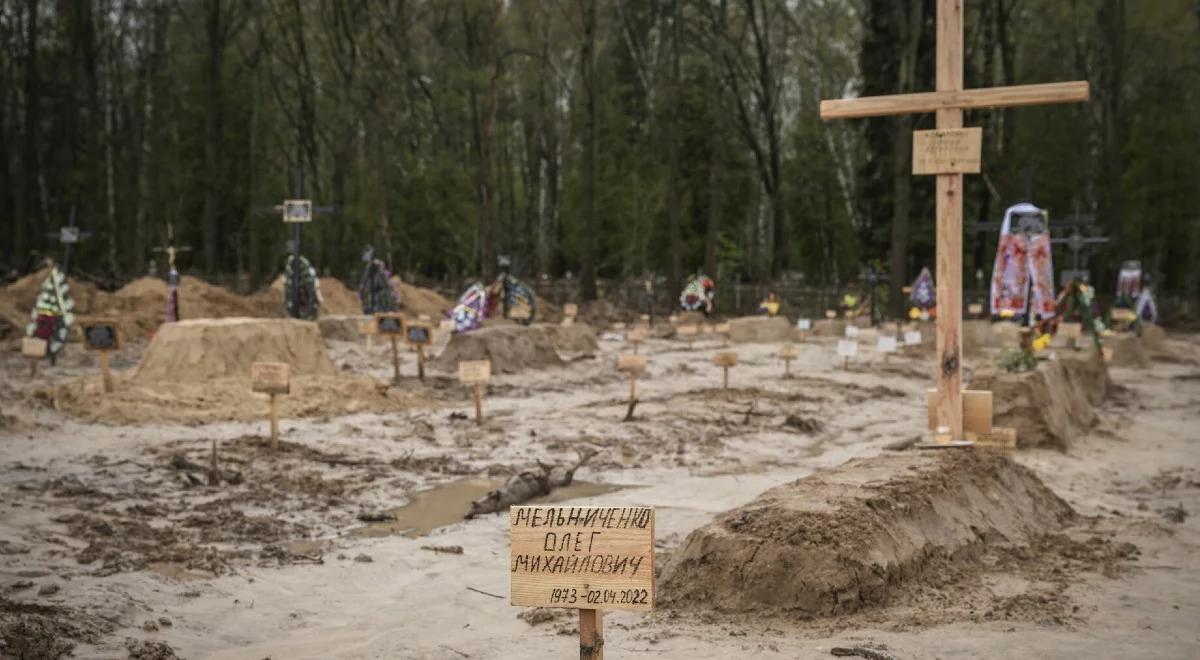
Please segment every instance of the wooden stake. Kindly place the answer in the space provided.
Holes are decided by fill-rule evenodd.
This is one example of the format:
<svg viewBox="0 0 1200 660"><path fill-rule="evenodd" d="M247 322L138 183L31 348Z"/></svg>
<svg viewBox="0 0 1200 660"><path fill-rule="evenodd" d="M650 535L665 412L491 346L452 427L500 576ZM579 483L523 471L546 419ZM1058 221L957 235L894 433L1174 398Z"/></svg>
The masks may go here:
<svg viewBox="0 0 1200 660"><path fill-rule="evenodd" d="M389 335L393 360L394 372L394 383L399 384L400 382L400 366L396 335Z"/></svg>
<svg viewBox="0 0 1200 660"><path fill-rule="evenodd" d="M848 371L848 364L849 356L844 356L844 360L843 367L844 370Z"/></svg>
<svg viewBox="0 0 1200 660"><path fill-rule="evenodd" d="M211 467L209 477L209 485L218 486L220 482L218 467L217 448L217 442L216 438L213 438L211 444Z"/></svg>
<svg viewBox="0 0 1200 660"><path fill-rule="evenodd" d="M580 660L603 660L603 614L602 610L586 609L579 609Z"/></svg>
<svg viewBox="0 0 1200 660"><path fill-rule="evenodd" d="M104 391L110 394L113 390L113 383L110 368L109 351L100 351L100 362L102 373Z"/></svg>
<svg viewBox="0 0 1200 660"><path fill-rule="evenodd" d="M418 356L418 374L419 380L423 381L425 376L425 358L422 344L417 344L416 348Z"/></svg>
<svg viewBox="0 0 1200 660"><path fill-rule="evenodd" d="M785 366L785 376L791 375L790 374L790 366L791 358L784 358Z"/></svg>
<svg viewBox="0 0 1200 660"><path fill-rule="evenodd" d="M936 181L936 198L937 330L938 379L936 408L939 425L948 427L954 441L963 439L962 374L961 370L962 284L962 236L963 174L937 174ZM941 92L958 92L963 90L963 21L962 0L939 0L936 21L936 91ZM949 108L936 111L936 128L941 129L961 128L963 124L963 109Z"/></svg>
<svg viewBox="0 0 1200 660"><path fill-rule="evenodd" d="M630 402L633 403L636 399L636 371L630 371Z"/></svg>
<svg viewBox="0 0 1200 660"><path fill-rule="evenodd" d="M473 388L476 420L477 426L482 424L482 383L475 383Z"/></svg>
<svg viewBox="0 0 1200 660"><path fill-rule="evenodd" d="M723 389L728 389L729 385L729 367L726 365L723 369Z"/></svg>
<svg viewBox="0 0 1200 660"><path fill-rule="evenodd" d="M273 451L278 450L278 412L277 395L273 393L269 394L270 400L270 446Z"/></svg>
<svg viewBox="0 0 1200 660"><path fill-rule="evenodd" d="M30 378L36 377L37 373L37 369L39 360L36 358L30 358Z"/></svg>

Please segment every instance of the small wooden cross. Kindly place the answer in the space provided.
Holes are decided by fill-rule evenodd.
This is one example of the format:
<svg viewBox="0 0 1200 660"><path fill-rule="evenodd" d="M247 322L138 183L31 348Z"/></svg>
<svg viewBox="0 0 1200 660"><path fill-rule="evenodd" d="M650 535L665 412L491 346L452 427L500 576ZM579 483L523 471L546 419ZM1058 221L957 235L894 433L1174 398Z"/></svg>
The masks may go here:
<svg viewBox="0 0 1200 660"><path fill-rule="evenodd" d="M948 427L954 441L963 439L962 365L961 344L962 306L962 212L963 172L979 172L979 160L971 158L971 152L978 155L979 129L963 129L963 110L971 109L1082 102L1089 99L1089 84L1083 81L973 89L963 89L963 0L938 0L936 23L936 92L931 92L821 101L820 115L823 120L936 112L936 131L914 134L914 169L918 172L936 172L937 246L937 352L938 356L936 410L938 425ZM931 165L923 159L955 143L966 147L961 161ZM932 145L932 151L918 152L918 137L923 145Z"/></svg>

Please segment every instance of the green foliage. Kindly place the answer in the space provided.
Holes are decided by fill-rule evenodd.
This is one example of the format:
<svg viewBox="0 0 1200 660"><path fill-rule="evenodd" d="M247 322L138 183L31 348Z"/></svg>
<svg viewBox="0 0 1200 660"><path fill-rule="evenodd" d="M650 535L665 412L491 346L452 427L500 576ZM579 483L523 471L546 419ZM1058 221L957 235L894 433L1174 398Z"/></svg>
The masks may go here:
<svg viewBox="0 0 1200 660"><path fill-rule="evenodd" d="M1037 366L1037 359L1030 350L1024 349L1004 349L997 361L997 367L1008 373L1017 373L1035 370Z"/></svg>

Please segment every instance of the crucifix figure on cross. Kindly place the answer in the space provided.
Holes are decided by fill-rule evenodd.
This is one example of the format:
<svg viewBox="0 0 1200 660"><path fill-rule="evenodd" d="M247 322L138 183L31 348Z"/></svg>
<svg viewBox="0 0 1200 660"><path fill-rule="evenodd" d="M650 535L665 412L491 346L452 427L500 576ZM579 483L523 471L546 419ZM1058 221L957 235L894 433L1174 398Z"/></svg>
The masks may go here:
<svg viewBox="0 0 1200 660"><path fill-rule="evenodd" d="M1089 100L1089 85L1084 81L973 89L963 89L963 0L938 0L936 20L936 91L932 92L821 101L820 114L823 120L936 112L936 130L915 132L913 151L914 174L936 174L937 254L937 387L935 413L937 427L945 427L954 441L963 440L961 329L962 319L962 218L963 173L980 173L981 128L963 128L963 110L972 109L1081 102Z"/></svg>
<svg viewBox="0 0 1200 660"><path fill-rule="evenodd" d="M175 322L181 320L178 289L180 281L180 276L176 266L176 257L179 252L191 252L191 246L177 246L172 224L167 222L166 243L163 247L152 248L152 252L165 254L168 262L166 280L168 288L168 294L166 322Z"/></svg>

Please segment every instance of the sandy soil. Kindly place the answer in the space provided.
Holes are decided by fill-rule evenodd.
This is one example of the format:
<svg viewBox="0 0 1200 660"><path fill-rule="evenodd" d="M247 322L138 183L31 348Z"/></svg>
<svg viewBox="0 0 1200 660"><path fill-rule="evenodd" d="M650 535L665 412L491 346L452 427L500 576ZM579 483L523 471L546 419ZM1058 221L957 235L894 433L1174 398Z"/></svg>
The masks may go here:
<svg viewBox="0 0 1200 660"><path fill-rule="evenodd" d="M741 344L729 391L720 389L720 370L711 364L721 341L703 337L690 352L683 342L653 339L641 346L649 361L634 419L625 423L627 381L612 369L624 342L605 332L596 352L564 355L565 366L497 376L487 389L484 426L474 426L468 393L442 373L418 382L412 354L403 358L401 391L430 401L419 409L284 419L280 452L265 449L266 421L219 420L115 425L87 423L54 410L38 392L96 372L95 358L72 346L56 368L44 368L33 383L11 345L0 356L0 635L53 652L73 645L76 658L494 658L573 657L577 645L573 610L525 610L508 606L506 519L496 514L458 522L470 499L537 461L573 463L583 449L599 452L577 472L571 502L655 506L660 568L669 565L689 534L771 488L924 434L931 363L927 353L883 358L866 346L845 371L834 355L834 339L809 339L786 380L774 344ZM648 615L612 613L604 618L610 658L827 658L832 647L866 647L893 658L1125 657L1200 658L1200 517L1200 434L1200 337L1168 339L1150 369L1112 369L1115 393L1102 407L1097 426L1063 450L1024 449L1015 457L1079 514L1067 528L1028 546L993 546L974 556L947 560L883 605L840 616L801 619L776 613L721 614L702 608L663 607ZM330 341L330 354L339 371L388 381L393 367L387 347ZM132 341L112 362L119 371L132 370L146 344ZM215 445L224 481L213 486L189 464L208 465Z"/></svg>

